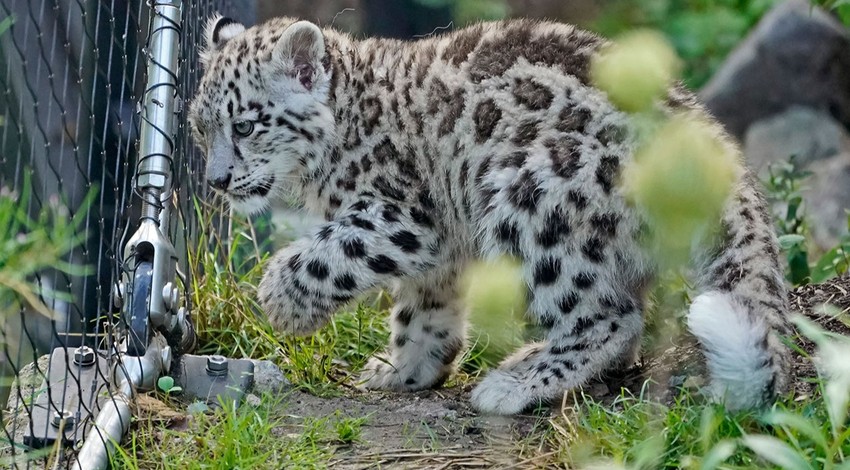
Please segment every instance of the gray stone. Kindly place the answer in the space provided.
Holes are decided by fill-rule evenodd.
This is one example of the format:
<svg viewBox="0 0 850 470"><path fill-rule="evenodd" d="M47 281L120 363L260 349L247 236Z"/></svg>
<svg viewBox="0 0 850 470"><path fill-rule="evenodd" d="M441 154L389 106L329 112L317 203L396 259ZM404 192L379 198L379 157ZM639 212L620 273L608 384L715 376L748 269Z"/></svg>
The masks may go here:
<svg viewBox="0 0 850 470"><path fill-rule="evenodd" d="M827 114L810 108L794 106L784 112L754 123L747 130L744 140L744 153L751 168L764 175L769 164L788 160L792 156L796 156L796 162L805 168L817 161L831 157L844 152L850 152L850 136L840 123Z"/></svg>
<svg viewBox="0 0 850 470"><path fill-rule="evenodd" d="M266 393L274 395L288 390L292 388L292 384L288 381L279 367L271 361L265 360L252 360L254 367L254 383L251 392L256 395L262 395Z"/></svg>
<svg viewBox="0 0 850 470"><path fill-rule="evenodd" d="M26 405L33 402L39 393L47 393L42 387L50 359L50 355L42 355L37 361L24 366L19 370L16 377L11 386L11 392L3 412L6 435L10 437L12 442L19 446L23 441L23 437L29 426L29 409ZM9 442L5 440L0 447L0 460L10 457L12 454ZM20 448L14 452L18 457L22 456ZM27 467L22 463L22 469Z"/></svg>
<svg viewBox="0 0 850 470"><path fill-rule="evenodd" d="M808 166L813 175L804 183L806 188L802 193L803 197L806 202L806 212L811 222L811 236L815 243L822 248L831 248L836 245L840 236L848 232L847 222L848 218L846 210L850 209L850 150Z"/></svg>
<svg viewBox="0 0 850 470"><path fill-rule="evenodd" d="M749 164L763 178L767 178L769 165L786 161L792 156L796 156L796 163L802 168L812 173L804 182L802 194L805 202L805 214L810 222L812 240L821 248L828 249L836 245L840 236L847 232L847 216L844 210L850 208L850 133L829 115L809 108L794 106L784 112L752 124L746 133L744 151ZM780 212L785 210L783 204L776 206Z"/></svg>
<svg viewBox="0 0 850 470"><path fill-rule="evenodd" d="M253 393L250 393L245 396L245 403L255 408L261 406L262 402L261 398Z"/></svg>
<svg viewBox="0 0 850 470"><path fill-rule="evenodd" d="M41 388L47 372L50 359L50 354L39 357L37 361L24 366L17 372L15 380L12 382L11 389L5 410L17 410L24 406L24 404L33 401L36 394L41 392Z"/></svg>
<svg viewBox="0 0 850 470"><path fill-rule="evenodd" d="M771 10L736 50L732 52L724 64L702 91L701 96L709 109L737 138L742 138L751 123L781 112L793 105L803 105L831 115L845 127L850 128L850 35L845 27L829 14L818 8L812 8L808 0L788 0Z"/></svg>

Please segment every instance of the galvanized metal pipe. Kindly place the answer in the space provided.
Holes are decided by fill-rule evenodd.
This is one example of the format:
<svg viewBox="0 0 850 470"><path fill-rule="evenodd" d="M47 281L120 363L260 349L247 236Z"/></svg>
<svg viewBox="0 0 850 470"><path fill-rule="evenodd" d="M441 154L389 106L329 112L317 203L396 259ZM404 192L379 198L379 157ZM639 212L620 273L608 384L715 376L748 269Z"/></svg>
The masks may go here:
<svg viewBox="0 0 850 470"><path fill-rule="evenodd" d="M163 191L170 190L171 180L171 159L174 149L174 127L181 17L181 0L163 1L153 0L153 16L148 52L149 59L148 76L143 102L139 151L140 159L137 171L137 188L142 192L144 203L142 215L158 222Z"/></svg>
<svg viewBox="0 0 850 470"><path fill-rule="evenodd" d="M179 50L181 28L182 0L151 0L152 18L148 49L148 76L142 104L139 149L140 158L136 172L136 186L142 196L142 218L155 224L154 230L139 230L127 248L134 248L136 243L148 243L155 247L154 276L160 282L153 283L151 304L162 305L162 281L166 276L173 280L173 273L164 273L169 266L174 269L173 248L159 230L167 228L160 217L168 217L168 211L162 211L172 186L172 160L174 149ZM114 394L104 403L77 457L74 468L78 470L101 470L106 468L116 445L128 431L131 417L130 402L137 390L149 389L170 365L170 349L161 335L157 334L142 357L121 356L112 373Z"/></svg>
<svg viewBox="0 0 850 470"><path fill-rule="evenodd" d="M144 356L120 356L119 361L115 364L111 375L114 393L105 402L97 417L93 428L87 435L78 455L75 469L84 470L98 470L106 468L116 443L120 442L129 429L130 415L129 402L138 391L152 390L157 380L163 373L167 373L171 360L171 350L162 334L157 334L149 346Z"/></svg>
<svg viewBox="0 0 850 470"><path fill-rule="evenodd" d="M129 430L131 418L131 411L129 399L122 394L116 394L104 402L92 429L88 433L73 468L77 470L96 470L105 469L109 463L110 456L114 451L115 446Z"/></svg>

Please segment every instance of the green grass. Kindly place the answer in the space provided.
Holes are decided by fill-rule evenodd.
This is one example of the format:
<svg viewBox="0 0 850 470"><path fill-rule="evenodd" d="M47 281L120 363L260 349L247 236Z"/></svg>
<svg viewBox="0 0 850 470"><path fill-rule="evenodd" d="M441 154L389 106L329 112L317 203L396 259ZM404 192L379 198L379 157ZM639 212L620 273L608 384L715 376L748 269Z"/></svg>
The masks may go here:
<svg viewBox="0 0 850 470"><path fill-rule="evenodd" d="M334 394L337 390L332 384L345 380L349 371L360 369L373 354L383 348L388 338L386 301L385 294L379 292L366 297L358 304L351 304L325 327L314 335L301 338L284 335L274 331L261 312L256 300L256 287L259 283L268 255L262 253L256 242L256 231L250 221L233 219L229 238L201 239L199 245L212 247L190 253L190 264L193 268L192 302L196 316L200 353L273 360L280 365L289 379L300 387L315 394ZM204 227L211 222L210 209L197 204L196 212Z"/></svg>
<svg viewBox="0 0 850 470"><path fill-rule="evenodd" d="M846 362L850 348L850 338L827 333L805 320L796 318L797 328L817 344L821 352L823 369L831 380L818 380L812 397L785 397L769 409L729 414L721 405L707 403L692 391L683 391L670 406L623 392L613 404L603 404L583 395L577 398L578 406L564 408L560 416L550 421L551 428L539 436L553 452L551 461L566 463L582 468L599 463L637 469L676 468L708 469L721 468L850 469L850 429L848 425L848 401L850 397L850 374Z"/></svg>
<svg viewBox="0 0 850 470"><path fill-rule="evenodd" d="M687 468L700 469L729 468L850 469L850 431L847 427L846 400L850 373L838 366L838 379L820 385L815 395L802 400L784 399L770 410L730 415L721 407L705 403L692 392L685 392L670 406L624 392L614 404L598 403L585 396L553 418L542 412L528 436L499 452L509 452L525 463L518 468L562 467L581 468ZM388 338L387 321L389 300L384 292L373 293L345 308L326 327L310 337L296 338L274 332L256 302L256 288L273 247L258 243L256 225L234 218L221 238L212 232L198 244L204 247L189 254L192 273L191 299L202 352L272 360L281 366L288 379L305 392L328 397L344 394L367 359L385 346ZM114 469L325 468L338 447L365 446L362 429L370 417L338 414L294 419L286 414L285 397L263 397L260 406L226 407L188 417L170 425L152 421L138 421L116 457ZM668 313L684 311L691 289L684 277L674 273L662 278L648 312L646 351L664 344L661 340L679 335L681 316ZM448 386L465 385L495 364L485 335L472 339L472 344L461 360L460 372L450 379ZM442 452L442 441L421 417L412 417L404 434L432 436L424 451ZM774 177L775 200L795 201L798 175L791 170L781 173L784 183ZM831 338L803 324L805 330L821 345L844 344L845 358L850 356L847 338ZM800 211L782 217L796 232L806 227ZM212 226L211 208L197 205L197 214L203 226ZM171 401L167 394L159 394L165 402Z"/></svg>
<svg viewBox="0 0 850 470"><path fill-rule="evenodd" d="M129 439L118 452L112 463L114 469L129 469L152 468L190 470L284 468L325 468L336 446L351 444L358 439L364 418L347 418L338 416L314 418L295 423L286 416L285 399L266 396L259 407L226 405L207 414L199 413L191 416L172 429L155 423L136 423Z"/></svg>
<svg viewBox="0 0 850 470"><path fill-rule="evenodd" d="M519 468L559 467L584 468L687 468L701 469L734 468L850 469L850 433L846 426L846 401L850 378L844 378L843 398L825 382L813 396L802 400L784 399L769 410L730 415L721 406L706 404L692 392L685 392L670 406L624 392L614 404L601 404L585 396L553 418L543 412L527 437L500 451L512 453L525 464ZM376 292L343 309L326 327L310 337L294 338L273 331L256 302L256 288L271 249L258 244L255 225L234 218L226 232L231 236L200 241L211 249L191 253L192 279L192 300L200 337L200 352L268 359L280 364L288 379L305 392L328 397L344 394L367 359L384 348L388 338L387 322L389 299L384 292ZM204 414L196 414L174 429L157 422L138 422L115 462L118 469L174 468L205 469L230 468L325 468L336 448L356 444L365 447L362 430L369 417L334 415L294 419L286 416L286 397L264 397L261 406L226 407ZM682 318L664 313L684 311L691 288L683 277L672 273L662 279L649 310L647 351L662 338L677 336ZM465 385L495 363L488 353L487 335L473 338L471 346L462 358L460 372L449 381L448 386ZM409 433L428 434L430 427L418 417L411 417ZM441 452L442 441L432 431L427 451ZM210 226L210 208L197 206L202 226ZM822 346L828 343L826 336L811 327L807 330ZM843 345L847 338L828 338Z"/></svg>
<svg viewBox="0 0 850 470"><path fill-rule="evenodd" d="M768 411L730 414L721 406L702 403L686 392L670 407L624 393L613 405L600 404L587 397L582 397L580 406L565 411L562 416L552 421L552 429L545 434L550 448L556 449L552 460L573 464L582 467L601 462L624 464L629 468L679 468L712 469L777 468L777 459L785 454L791 456L786 461L798 460L797 465L778 465L782 468L850 468L850 441L846 430L833 437L826 404L821 393L810 400L796 401L785 399Z"/></svg>

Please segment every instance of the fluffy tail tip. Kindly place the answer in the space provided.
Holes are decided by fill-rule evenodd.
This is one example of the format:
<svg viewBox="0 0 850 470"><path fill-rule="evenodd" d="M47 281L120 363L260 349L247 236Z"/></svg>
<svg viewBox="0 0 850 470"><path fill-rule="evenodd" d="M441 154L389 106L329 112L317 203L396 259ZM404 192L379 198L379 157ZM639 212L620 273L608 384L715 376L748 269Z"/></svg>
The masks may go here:
<svg viewBox="0 0 850 470"><path fill-rule="evenodd" d="M714 400L725 403L726 408L730 410L748 409L762 405L773 393L772 387L773 373L769 366L770 353L765 346L765 338L769 332L767 326L756 318L730 294L713 291L702 294L695 298L691 305L687 319L688 327L697 338L703 347L710 376L709 393Z"/></svg>

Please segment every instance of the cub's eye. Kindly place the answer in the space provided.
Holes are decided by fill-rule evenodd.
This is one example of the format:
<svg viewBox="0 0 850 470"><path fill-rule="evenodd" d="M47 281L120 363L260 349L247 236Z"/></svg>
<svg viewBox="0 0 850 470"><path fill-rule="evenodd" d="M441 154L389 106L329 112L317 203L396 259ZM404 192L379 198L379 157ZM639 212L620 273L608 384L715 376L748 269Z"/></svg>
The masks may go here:
<svg viewBox="0 0 850 470"><path fill-rule="evenodd" d="M234 132L238 135L242 137L246 137L252 134L254 130L254 126L253 122L247 121L241 121L233 124Z"/></svg>

